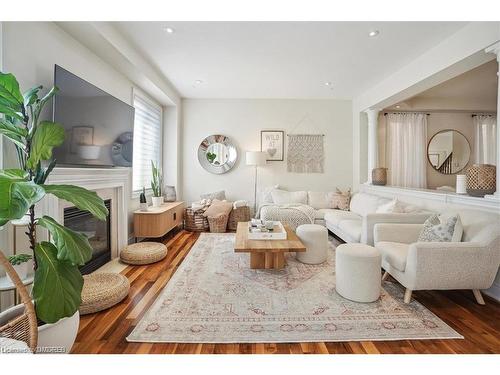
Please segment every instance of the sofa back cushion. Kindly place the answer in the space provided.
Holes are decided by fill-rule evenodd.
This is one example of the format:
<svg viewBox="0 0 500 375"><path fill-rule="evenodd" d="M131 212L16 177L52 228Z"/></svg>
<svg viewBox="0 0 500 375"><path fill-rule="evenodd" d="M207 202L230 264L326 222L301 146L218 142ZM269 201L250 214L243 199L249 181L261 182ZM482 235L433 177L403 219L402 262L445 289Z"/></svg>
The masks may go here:
<svg viewBox="0 0 500 375"><path fill-rule="evenodd" d="M307 191L299 191L291 192L279 189L275 189L271 191L274 205L275 204L288 204L292 203L301 204L307 204Z"/></svg>
<svg viewBox="0 0 500 375"><path fill-rule="evenodd" d="M308 191L308 205L312 207L317 210L320 209L326 209L333 208L332 204L333 192L318 192Z"/></svg>
<svg viewBox="0 0 500 375"><path fill-rule="evenodd" d="M380 197L375 195L363 193L357 193L352 196L350 204L350 211L362 216L366 216L368 214L376 212L378 207L383 204L390 202L390 200L385 198Z"/></svg>

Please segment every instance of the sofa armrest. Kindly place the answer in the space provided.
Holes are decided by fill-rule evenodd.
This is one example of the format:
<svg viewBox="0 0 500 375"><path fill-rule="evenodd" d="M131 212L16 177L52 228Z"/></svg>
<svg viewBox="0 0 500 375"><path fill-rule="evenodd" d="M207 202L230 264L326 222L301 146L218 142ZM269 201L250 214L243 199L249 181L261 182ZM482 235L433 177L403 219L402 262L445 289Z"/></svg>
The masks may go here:
<svg viewBox="0 0 500 375"><path fill-rule="evenodd" d="M374 225L382 223L407 224L422 224L433 214L429 213L382 213L372 213L363 217L362 226L361 238L361 242L370 245L374 245Z"/></svg>
<svg viewBox="0 0 500 375"><path fill-rule="evenodd" d="M498 246L498 241L494 241L490 246L475 242L417 242L411 244L408 253L405 273L415 282L409 287L413 289L486 289L492 286L500 264L500 250Z"/></svg>

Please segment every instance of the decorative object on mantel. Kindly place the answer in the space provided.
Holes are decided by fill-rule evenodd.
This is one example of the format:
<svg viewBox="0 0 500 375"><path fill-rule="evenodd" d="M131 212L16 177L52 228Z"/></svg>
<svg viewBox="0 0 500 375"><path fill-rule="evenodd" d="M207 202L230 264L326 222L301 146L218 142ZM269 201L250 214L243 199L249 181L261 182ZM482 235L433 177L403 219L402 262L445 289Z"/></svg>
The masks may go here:
<svg viewBox="0 0 500 375"><path fill-rule="evenodd" d="M320 134L288 134L287 169L288 172L301 173L324 173L324 135Z"/></svg>
<svg viewBox="0 0 500 375"><path fill-rule="evenodd" d="M372 183L373 185L384 186L387 184L387 168L383 167L378 167L380 168L374 168L372 171Z"/></svg>
<svg viewBox="0 0 500 375"><path fill-rule="evenodd" d="M146 211L148 210L148 206L146 198L145 187L143 187L143 189L140 195L140 208L142 211Z"/></svg>
<svg viewBox="0 0 500 375"><path fill-rule="evenodd" d="M456 193L459 194L467 194L467 190L466 189L467 185L466 180L466 175L459 174L461 175L456 175Z"/></svg>
<svg viewBox="0 0 500 375"><path fill-rule="evenodd" d="M223 135L215 134L207 137L201 142L198 148L198 159L201 166L208 172L216 174L222 174L231 170L234 166L238 157L238 153L236 148L229 138Z"/></svg>
<svg viewBox="0 0 500 375"><path fill-rule="evenodd" d="M165 194L165 201L168 202L173 202L177 200L176 191L175 186L167 185L164 190Z"/></svg>
<svg viewBox="0 0 500 375"><path fill-rule="evenodd" d="M151 187L153 192L152 201L153 207L157 207L161 206L164 202L164 198L163 198L161 189L162 183L163 177L162 179L161 171L152 159L151 162L152 174Z"/></svg>
<svg viewBox="0 0 500 375"><path fill-rule="evenodd" d="M246 151L246 165L255 167L254 186L254 210L253 214L256 215L257 209L257 183L258 167L261 166L266 165L266 158L267 154L265 152L251 151Z"/></svg>
<svg viewBox="0 0 500 375"><path fill-rule="evenodd" d="M486 164L474 164L467 169L467 193L470 195L480 197L484 197L485 195L492 194L496 191L496 168L494 165Z"/></svg>
<svg viewBox="0 0 500 375"><path fill-rule="evenodd" d="M266 153L266 161L284 161L284 131L272 130L262 130L261 133L261 151Z"/></svg>

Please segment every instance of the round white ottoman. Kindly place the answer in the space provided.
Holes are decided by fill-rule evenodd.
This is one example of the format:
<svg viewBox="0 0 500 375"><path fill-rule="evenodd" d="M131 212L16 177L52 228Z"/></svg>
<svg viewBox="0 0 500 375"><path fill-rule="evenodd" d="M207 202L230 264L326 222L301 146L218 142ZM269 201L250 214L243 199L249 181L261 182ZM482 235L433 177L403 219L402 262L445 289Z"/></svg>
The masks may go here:
<svg viewBox="0 0 500 375"><path fill-rule="evenodd" d="M381 281L381 255L379 251L371 246L363 244L354 243L339 245L336 249L336 262L335 266L336 276L336 291L343 297L356 302L371 302L375 301L380 297Z"/></svg>
<svg viewBox="0 0 500 375"><path fill-rule="evenodd" d="M303 263L310 264L319 264L325 262L327 258L328 238L328 231L324 226L313 224L303 224L296 228L296 233L299 238L304 244L306 248L306 252L296 252L296 259Z"/></svg>

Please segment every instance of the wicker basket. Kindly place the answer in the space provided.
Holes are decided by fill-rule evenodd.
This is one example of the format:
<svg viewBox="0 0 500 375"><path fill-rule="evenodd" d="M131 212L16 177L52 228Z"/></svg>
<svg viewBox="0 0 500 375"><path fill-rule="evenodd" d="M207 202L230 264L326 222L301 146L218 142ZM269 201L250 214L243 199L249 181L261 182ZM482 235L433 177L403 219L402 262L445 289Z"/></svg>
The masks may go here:
<svg viewBox="0 0 500 375"><path fill-rule="evenodd" d="M494 165L484 164L474 164L466 171L467 179L467 193L473 196L483 197L488 194L493 194L496 190L496 168Z"/></svg>
<svg viewBox="0 0 500 375"><path fill-rule="evenodd" d="M209 226L210 228L210 232L215 233L225 233L226 231L228 221L228 217L229 215L221 213L213 217L208 217Z"/></svg>
<svg viewBox="0 0 500 375"><path fill-rule="evenodd" d="M240 207L234 208L231 212L229 216L228 223L228 229L231 230L236 230L238 222L246 222L250 221L251 217L250 216L250 207L246 206L242 207Z"/></svg>
<svg viewBox="0 0 500 375"><path fill-rule="evenodd" d="M375 185L385 186L387 182L387 168L374 168L372 171L372 184Z"/></svg>
<svg viewBox="0 0 500 375"><path fill-rule="evenodd" d="M209 231L209 224L207 218L203 216L204 210L199 210L195 211L190 208L184 208L184 226L185 230L193 232L202 232Z"/></svg>

